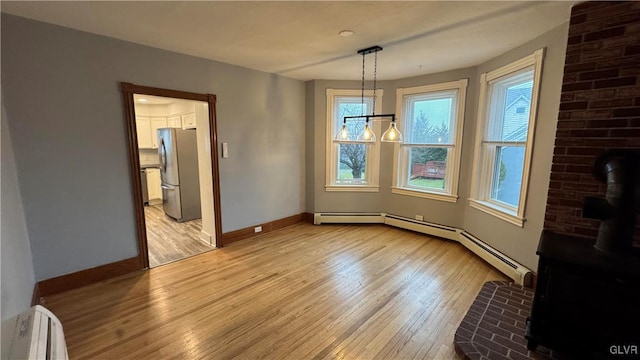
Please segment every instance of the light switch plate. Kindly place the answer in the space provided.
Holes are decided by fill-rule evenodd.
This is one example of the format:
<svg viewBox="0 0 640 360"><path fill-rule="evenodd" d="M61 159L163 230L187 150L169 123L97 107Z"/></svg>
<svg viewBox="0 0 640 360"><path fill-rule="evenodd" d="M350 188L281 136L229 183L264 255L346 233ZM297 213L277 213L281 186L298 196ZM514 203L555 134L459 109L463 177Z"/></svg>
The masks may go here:
<svg viewBox="0 0 640 360"><path fill-rule="evenodd" d="M228 152L228 143L224 142L223 144L222 142L222 156L223 158L227 158L229 157Z"/></svg>

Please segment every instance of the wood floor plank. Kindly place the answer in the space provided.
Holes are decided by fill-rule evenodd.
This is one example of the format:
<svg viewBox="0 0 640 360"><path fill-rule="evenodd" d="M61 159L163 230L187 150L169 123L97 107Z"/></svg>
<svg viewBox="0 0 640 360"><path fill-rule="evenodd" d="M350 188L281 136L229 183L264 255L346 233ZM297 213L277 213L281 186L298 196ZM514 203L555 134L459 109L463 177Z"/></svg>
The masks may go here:
<svg viewBox="0 0 640 360"><path fill-rule="evenodd" d="M45 304L62 320L71 359L209 359L254 358L279 359L343 358L374 359L418 358L425 359L456 358L453 348L453 334L484 281L506 279L483 261L456 243L382 225L313 225L301 223L283 229L146 271L127 275L45 298Z"/></svg>
<svg viewBox="0 0 640 360"><path fill-rule="evenodd" d="M202 219L198 219L179 223L165 214L162 205L151 205L144 207L149 261L149 265L151 268L199 254L214 249L214 247L208 245L199 238L202 227Z"/></svg>

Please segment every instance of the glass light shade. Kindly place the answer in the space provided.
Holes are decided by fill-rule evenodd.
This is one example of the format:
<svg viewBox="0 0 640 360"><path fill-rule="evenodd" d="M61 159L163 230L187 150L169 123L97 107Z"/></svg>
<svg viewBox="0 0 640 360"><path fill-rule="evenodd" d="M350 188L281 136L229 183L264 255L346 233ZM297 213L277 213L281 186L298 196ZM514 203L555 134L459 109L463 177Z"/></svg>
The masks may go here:
<svg viewBox="0 0 640 360"><path fill-rule="evenodd" d="M366 124L364 129L362 133L358 136L357 140L359 141L368 142L375 142L376 138L375 134L370 128L368 124Z"/></svg>
<svg viewBox="0 0 640 360"><path fill-rule="evenodd" d="M346 124L343 124L342 128L338 133L335 138L336 141L349 141L351 140L350 135L347 129Z"/></svg>
<svg viewBox="0 0 640 360"><path fill-rule="evenodd" d="M389 128L384 132L381 138L382 143L383 142L402 142L403 140L403 136L399 131L396 126L396 124L393 120L390 124Z"/></svg>

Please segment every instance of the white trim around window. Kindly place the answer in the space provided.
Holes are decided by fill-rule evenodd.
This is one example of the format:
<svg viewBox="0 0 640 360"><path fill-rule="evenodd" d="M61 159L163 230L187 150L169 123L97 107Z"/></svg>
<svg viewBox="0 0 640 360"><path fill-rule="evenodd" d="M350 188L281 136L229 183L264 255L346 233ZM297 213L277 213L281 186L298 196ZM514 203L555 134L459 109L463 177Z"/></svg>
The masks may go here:
<svg viewBox="0 0 640 360"><path fill-rule="evenodd" d="M457 202L458 196L458 188L466 94L468 79L462 79L457 81L407 88L398 88L396 94L396 110L398 126L404 136L404 143L395 144L393 172L392 193L396 194L449 202ZM418 124L416 110L419 103L425 104L431 101L443 101L448 105L440 110L440 114L434 114L434 121L424 120L424 124ZM435 150L446 153L445 161L428 161L424 164L413 164L412 155L426 149ZM446 126L446 139L439 138L429 139L427 135L421 136L415 135L426 126L440 126L437 120ZM434 178L428 177L414 177L416 171L429 171L436 174ZM413 169L419 165L423 165L425 169Z"/></svg>
<svg viewBox="0 0 640 360"><path fill-rule="evenodd" d="M542 67L545 49L541 49L528 56L493 71L480 75L480 91L472 179L471 195L469 201L470 206L520 227L524 227L525 211L529 182ZM508 91L525 90L530 84L530 98L523 96L524 105L517 106L528 108L528 115L521 119L516 119L516 115L510 114L508 101L514 104L519 99L512 95L510 100ZM509 164L503 166L506 150L517 154ZM510 194L506 195L505 187L510 187ZM513 180L507 178L510 170L512 174ZM521 108L514 114L522 114Z"/></svg>
<svg viewBox="0 0 640 360"><path fill-rule="evenodd" d="M343 118L338 118L338 110L336 106L342 101L360 104L361 100L362 90L348 89L326 89L326 96L327 103L326 112L326 177L325 190L343 192L379 192L379 173L380 141L369 144L357 144L366 148L366 157L365 176L361 179L340 179L339 154L341 144L334 142L334 138L342 125ZM364 114L370 114L372 109L374 92L366 89L364 93L365 106L369 111ZM376 97L375 106L375 113L380 114L382 110L382 103L383 89L377 89L375 93ZM369 122L370 126L378 138L382 135L380 122Z"/></svg>

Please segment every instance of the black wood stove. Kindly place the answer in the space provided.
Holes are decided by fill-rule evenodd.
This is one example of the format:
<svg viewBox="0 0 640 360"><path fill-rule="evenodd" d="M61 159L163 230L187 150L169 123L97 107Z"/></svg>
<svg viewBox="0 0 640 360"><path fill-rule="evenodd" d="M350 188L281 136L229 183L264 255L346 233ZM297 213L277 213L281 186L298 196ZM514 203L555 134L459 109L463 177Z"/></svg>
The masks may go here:
<svg viewBox="0 0 640 360"><path fill-rule="evenodd" d="M539 256L538 277L531 314L527 321L528 348L533 351L539 344L575 359L640 358L640 249L632 246L640 194L640 165L637 153L621 150L605 152L594 164L594 176L608 185L605 199L585 198L583 216L602 220L596 240L543 231L537 252Z"/></svg>

